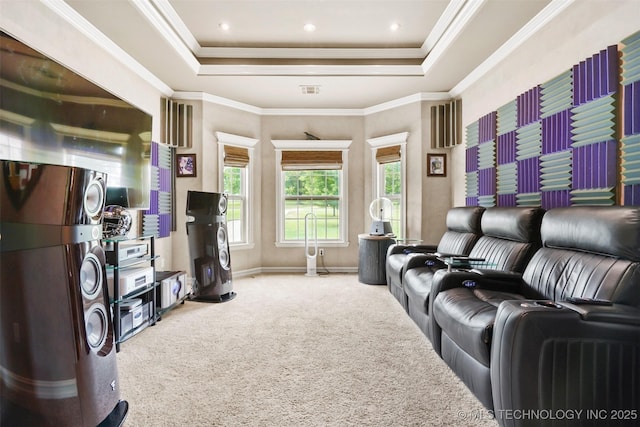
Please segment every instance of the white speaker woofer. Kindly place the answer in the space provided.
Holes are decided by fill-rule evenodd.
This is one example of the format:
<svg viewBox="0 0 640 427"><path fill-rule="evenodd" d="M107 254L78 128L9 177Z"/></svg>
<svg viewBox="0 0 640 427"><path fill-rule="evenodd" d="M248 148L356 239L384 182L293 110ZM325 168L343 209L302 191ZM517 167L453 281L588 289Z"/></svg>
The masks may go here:
<svg viewBox="0 0 640 427"><path fill-rule="evenodd" d="M219 251L218 257L219 259L219 263L222 268L226 270L229 270L230 266L230 258L228 250L225 248L221 248Z"/></svg>
<svg viewBox="0 0 640 427"><path fill-rule="evenodd" d="M84 197L84 203L83 203L86 214L94 220L99 220L102 214L104 203L104 188L102 179L98 178L90 181L85 190Z"/></svg>
<svg viewBox="0 0 640 427"><path fill-rule="evenodd" d="M218 247L221 248L226 248L227 242L227 235L226 230L224 227L220 227L217 231L217 239Z"/></svg>
<svg viewBox="0 0 640 427"><path fill-rule="evenodd" d="M218 204L218 211L220 215L225 214L227 210L227 196L223 194L219 196L221 197L220 198Z"/></svg>
<svg viewBox="0 0 640 427"><path fill-rule="evenodd" d="M108 319L106 310L103 304L96 303L90 307L90 308L85 314L85 322L87 341L90 347L94 351L99 351L104 345L108 335Z"/></svg>
<svg viewBox="0 0 640 427"><path fill-rule="evenodd" d="M102 279L103 281L102 267L100 261L96 255L90 252L85 255L85 256L80 267L80 286L84 297L90 300L94 299L100 295L102 290Z"/></svg>

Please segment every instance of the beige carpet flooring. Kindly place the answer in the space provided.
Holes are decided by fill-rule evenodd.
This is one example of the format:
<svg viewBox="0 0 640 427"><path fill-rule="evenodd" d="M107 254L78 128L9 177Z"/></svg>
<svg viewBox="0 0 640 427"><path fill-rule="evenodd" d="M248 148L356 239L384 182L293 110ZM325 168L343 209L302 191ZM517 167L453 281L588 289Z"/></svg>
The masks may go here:
<svg viewBox="0 0 640 427"><path fill-rule="evenodd" d="M466 388L435 354L427 340L384 286L372 286L359 283L355 274L334 274L308 278L301 274L270 274L233 279L237 299L221 304L187 301L169 313L155 326L148 328L122 345L118 357L121 397L129 402L130 408L126 423L127 427L179 426L497 426L495 422Z"/></svg>

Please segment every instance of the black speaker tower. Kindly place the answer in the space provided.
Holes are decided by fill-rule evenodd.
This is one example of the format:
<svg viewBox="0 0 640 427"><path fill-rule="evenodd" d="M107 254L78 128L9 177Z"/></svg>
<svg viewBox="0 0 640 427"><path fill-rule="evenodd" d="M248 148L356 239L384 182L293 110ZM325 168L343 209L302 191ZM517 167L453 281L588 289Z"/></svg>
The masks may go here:
<svg viewBox="0 0 640 427"><path fill-rule="evenodd" d="M0 160L0 426L120 426L126 417L128 403L120 400L113 328L106 283L105 256L100 243L106 181L105 174L80 168Z"/></svg>
<svg viewBox="0 0 640 427"><path fill-rule="evenodd" d="M213 193L194 191L188 191L186 213L190 218L186 225L192 274L195 280L193 287L191 300L210 302L225 302L235 298L236 294L233 290L230 254L226 222L227 196L222 193Z"/></svg>

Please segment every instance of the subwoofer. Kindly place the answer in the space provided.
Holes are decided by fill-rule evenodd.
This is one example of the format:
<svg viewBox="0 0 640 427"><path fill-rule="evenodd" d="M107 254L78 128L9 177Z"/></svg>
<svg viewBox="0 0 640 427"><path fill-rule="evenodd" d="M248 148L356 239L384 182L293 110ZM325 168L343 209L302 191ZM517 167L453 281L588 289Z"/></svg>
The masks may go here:
<svg viewBox="0 0 640 427"><path fill-rule="evenodd" d="M237 295L233 291L231 265L231 261L226 223L227 198L226 194L189 191L187 198L187 207L186 211L192 220L187 223L187 231L192 274L195 280L192 292L192 299L201 301L224 302L232 299Z"/></svg>
<svg viewBox="0 0 640 427"><path fill-rule="evenodd" d="M101 223L106 175L80 168L7 161L1 161L0 197L0 426L72 426L121 425L126 415L128 404L120 399L113 328L106 283L105 256L99 240L102 233Z"/></svg>

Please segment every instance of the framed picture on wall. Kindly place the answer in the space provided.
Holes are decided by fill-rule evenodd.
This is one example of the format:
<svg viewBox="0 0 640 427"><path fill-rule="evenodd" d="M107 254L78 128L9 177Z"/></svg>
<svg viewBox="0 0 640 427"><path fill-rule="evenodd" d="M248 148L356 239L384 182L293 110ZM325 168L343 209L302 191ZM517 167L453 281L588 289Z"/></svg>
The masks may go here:
<svg viewBox="0 0 640 427"><path fill-rule="evenodd" d="M197 177L196 160L196 154L176 154L176 177Z"/></svg>
<svg viewBox="0 0 640 427"><path fill-rule="evenodd" d="M435 176L446 177L446 154L427 154L427 176Z"/></svg>

